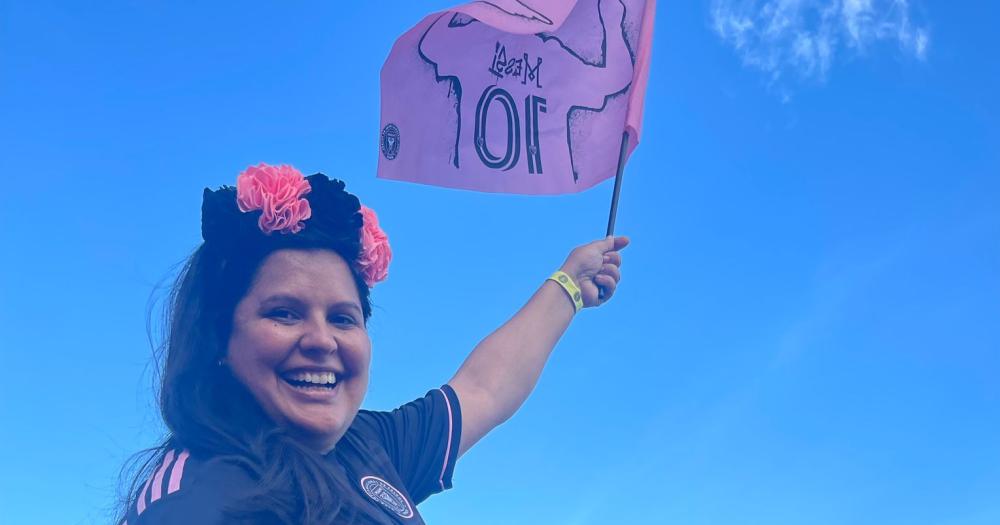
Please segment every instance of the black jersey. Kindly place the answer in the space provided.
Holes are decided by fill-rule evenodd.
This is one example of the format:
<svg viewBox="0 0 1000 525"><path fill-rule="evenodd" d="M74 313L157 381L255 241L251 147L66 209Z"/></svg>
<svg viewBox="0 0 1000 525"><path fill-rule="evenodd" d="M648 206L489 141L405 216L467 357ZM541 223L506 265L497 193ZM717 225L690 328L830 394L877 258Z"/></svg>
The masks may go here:
<svg viewBox="0 0 1000 525"><path fill-rule="evenodd" d="M450 488L461 435L461 412L457 396L451 386L445 385L429 392L423 397L390 412L360 411L349 429L325 459L338 477L345 476L354 491L343 495L346 502L378 523L415 525L424 523L415 506L431 495ZM125 524L130 525L160 525L164 524L213 525L222 522L224 510L245 497L256 483L244 469L232 463L194 456L185 450L170 450L145 484L135 505L130 509Z"/></svg>

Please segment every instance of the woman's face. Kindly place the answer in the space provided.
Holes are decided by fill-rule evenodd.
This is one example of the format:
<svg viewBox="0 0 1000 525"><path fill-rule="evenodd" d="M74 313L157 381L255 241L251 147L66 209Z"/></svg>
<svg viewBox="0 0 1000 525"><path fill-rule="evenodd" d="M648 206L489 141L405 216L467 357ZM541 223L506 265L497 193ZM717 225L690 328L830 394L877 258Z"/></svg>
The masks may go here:
<svg viewBox="0 0 1000 525"><path fill-rule="evenodd" d="M288 428L322 453L331 450L350 425L359 409L368 385L371 347L354 278L345 260L331 250L300 250L286 249L273 252L263 261L248 292L236 305L226 359L235 377L247 387L270 418L279 425Z"/></svg>

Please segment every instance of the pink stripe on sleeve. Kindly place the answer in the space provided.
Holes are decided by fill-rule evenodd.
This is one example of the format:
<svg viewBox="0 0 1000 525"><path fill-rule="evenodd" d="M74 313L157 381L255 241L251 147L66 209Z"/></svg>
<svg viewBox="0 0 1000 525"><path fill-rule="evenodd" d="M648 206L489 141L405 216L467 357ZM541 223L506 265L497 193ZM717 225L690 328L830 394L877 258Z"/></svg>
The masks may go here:
<svg viewBox="0 0 1000 525"><path fill-rule="evenodd" d="M447 466L453 439L453 421L452 408L450 404L450 401L446 393L442 390L438 389L444 397L444 398L448 412L448 443L445 451L442 469L439 479L441 490L445 489L444 483L443 479L447 470Z"/></svg>
<svg viewBox="0 0 1000 525"><path fill-rule="evenodd" d="M146 507L145 501L147 492L151 483L151 477L144 485L142 490L140 493L137 504L137 515L143 513Z"/></svg>
<svg viewBox="0 0 1000 525"><path fill-rule="evenodd" d="M175 453L174 450L169 450L165 455L163 461L158 469L157 468L156 474L153 479L152 490L151 503L157 501L162 496L162 483L165 472L172 462L173 462Z"/></svg>
<svg viewBox="0 0 1000 525"><path fill-rule="evenodd" d="M185 464L189 456L189 452L187 450L183 450L178 456L178 458L169 478L168 491L168 495L179 490Z"/></svg>

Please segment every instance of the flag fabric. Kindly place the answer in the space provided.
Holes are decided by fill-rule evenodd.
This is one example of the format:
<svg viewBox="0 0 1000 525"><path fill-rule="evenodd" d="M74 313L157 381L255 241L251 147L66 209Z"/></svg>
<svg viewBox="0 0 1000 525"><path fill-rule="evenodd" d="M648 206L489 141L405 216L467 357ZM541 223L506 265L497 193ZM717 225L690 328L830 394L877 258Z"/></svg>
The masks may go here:
<svg viewBox="0 0 1000 525"><path fill-rule="evenodd" d="M628 131L627 156L638 144L651 45L656 0L482 0L428 16L396 41L381 71L381 113L378 177L480 191L531 194L577 193L615 175L622 148L622 133Z"/></svg>

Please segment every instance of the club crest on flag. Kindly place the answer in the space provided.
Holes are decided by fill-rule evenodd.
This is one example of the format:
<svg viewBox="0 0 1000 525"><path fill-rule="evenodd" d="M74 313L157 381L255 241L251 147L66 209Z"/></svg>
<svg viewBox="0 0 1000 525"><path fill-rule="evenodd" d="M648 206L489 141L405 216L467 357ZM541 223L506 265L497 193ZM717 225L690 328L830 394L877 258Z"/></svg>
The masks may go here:
<svg viewBox="0 0 1000 525"><path fill-rule="evenodd" d="M399 130L395 124L389 123L384 126L381 133L380 142L380 146L383 157L388 160L392 160L395 159L398 153L400 145L400 135Z"/></svg>
<svg viewBox="0 0 1000 525"><path fill-rule="evenodd" d="M614 175L623 150L627 156L638 142L655 4L655 0L551 0L530 6L525 2L475 2L430 15L398 39L382 69L382 124L379 177L482 191L539 194L579 192ZM407 150L399 149L399 134L407 133ZM629 132L627 148L622 148L622 132Z"/></svg>

